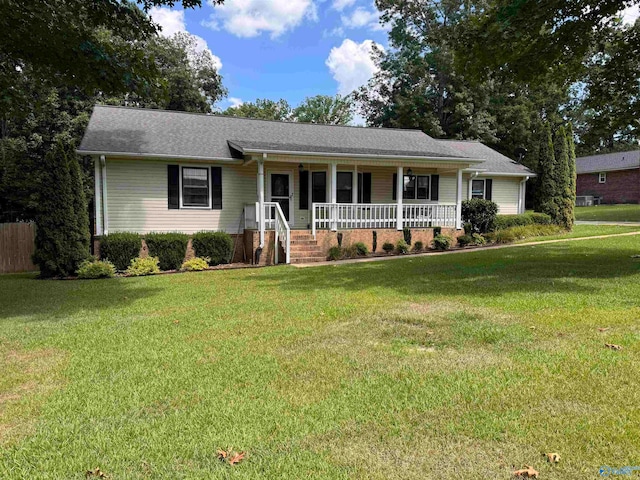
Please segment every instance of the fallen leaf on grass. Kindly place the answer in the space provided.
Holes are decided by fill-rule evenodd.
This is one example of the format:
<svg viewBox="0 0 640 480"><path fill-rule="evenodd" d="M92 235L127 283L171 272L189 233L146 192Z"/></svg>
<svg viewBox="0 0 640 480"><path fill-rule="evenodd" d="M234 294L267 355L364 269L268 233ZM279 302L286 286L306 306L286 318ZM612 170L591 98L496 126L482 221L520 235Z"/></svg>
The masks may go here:
<svg viewBox="0 0 640 480"><path fill-rule="evenodd" d="M426 332L427 335L433 335L434 333L434 331L428 330Z"/></svg>
<svg viewBox="0 0 640 480"><path fill-rule="evenodd" d="M611 328L609 327L599 327L598 330L600 332L605 332L609 330Z"/></svg>
<svg viewBox="0 0 640 480"><path fill-rule="evenodd" d="M545 453L547 454L543 454L546 458L549 463L558 463L560 460L560 455L557 453Z"/></svg>
<svg viewBox="0 0 640 480"><path fill-rule="evenodd" d="M615 344L604 343L605 347L610 348L610 349L618 351L618 350L622 350L623 347L619 345Z"/></svg>
<svg viewBox="0 0 640 480"><path fill-rule="evenodd" d="M180 323L179 320L174 320L173 323L175 324L179 324Z"/></svg>
<svg viewBox="0 0 640 480"><path fill-rule="evenodd" d="M226 459L228 454L227 453L226 451L218 449L217 452L218 459L222 460Z"/></svg>
<svg viewBox="0 0 640 480"><path fill-rule="evenodd" d="M242 461L245 455L245 452L239 452L241 453L237 453L228 460L229 464L232 465L232 466L237 464Z"/></svg>
<svg viewBox="0 0 640 480"><path fill-rule="evenodd" d="M103 478L107 478L107 477L105 473L101 471L99 467L97 467L93 470L90 470L86 471L85 476L87 478L92 477Z"/></svg>
<svg viewBox="0 0 640 480"><path fill-rule="evenodd" d="M524 467L525 468L516 470L513 472L513 476L517 477L526 478L538 478L539 472L537 471L532 467L528 465L524 465Z"/></svg>

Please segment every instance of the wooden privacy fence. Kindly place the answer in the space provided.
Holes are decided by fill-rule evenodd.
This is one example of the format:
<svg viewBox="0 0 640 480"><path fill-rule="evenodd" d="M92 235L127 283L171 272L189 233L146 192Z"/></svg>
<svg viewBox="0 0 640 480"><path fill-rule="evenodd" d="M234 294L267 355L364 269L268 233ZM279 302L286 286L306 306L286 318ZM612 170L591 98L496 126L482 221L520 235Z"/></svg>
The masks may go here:
<svg viewBox="0 0 640 480"><path fill-rule="evenodd" d="M38 270L31 260L31 257L34 252L35 224L31 223L0 223L0 273L9 273Z"/></svg>

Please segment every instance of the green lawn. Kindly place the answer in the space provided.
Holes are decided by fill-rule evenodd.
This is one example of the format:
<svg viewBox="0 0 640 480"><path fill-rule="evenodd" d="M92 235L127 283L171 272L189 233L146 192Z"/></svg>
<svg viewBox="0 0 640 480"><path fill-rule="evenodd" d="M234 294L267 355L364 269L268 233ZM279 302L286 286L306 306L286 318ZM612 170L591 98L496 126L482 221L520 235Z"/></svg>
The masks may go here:
<svg viewBox="0 0 640 480"><path fill-rule="evenodd" d="M619 234L640 231L640 227L634 226L610 225L574 225L574 226L571 232L554 235L535 237L530 237L516 241L515 243L544 242L544 241L561 239L582 238L595 236Z"/></svg>
<svg viewBox="0 0 640 480"><path fill-rule="evenodd" d="M640 222L640 205L604 205L589 207L576 207L575 210L576 220L583 221L601 221L624 222Z"/></svg>
<svg viewBox="0 0 640 480"><path fill-rule="evenodd" d="M606 240L591 240L360 264L301 269L282 267L95 281L37 281L26 275L0 275L0 479L83 479L86 470L99 466L111 479L344 478L377 479L509 479L512 465L533 464L542 479L598 478L599 466L640 465L640 388L640 258L640 236L629 236ZM216 449L228 447L247 451L247 460L233 468L216 460ZM563 459L554 467L543 462L542 452L558 452ZM605 342L624 346L619 352L604 347Z"/></svg>

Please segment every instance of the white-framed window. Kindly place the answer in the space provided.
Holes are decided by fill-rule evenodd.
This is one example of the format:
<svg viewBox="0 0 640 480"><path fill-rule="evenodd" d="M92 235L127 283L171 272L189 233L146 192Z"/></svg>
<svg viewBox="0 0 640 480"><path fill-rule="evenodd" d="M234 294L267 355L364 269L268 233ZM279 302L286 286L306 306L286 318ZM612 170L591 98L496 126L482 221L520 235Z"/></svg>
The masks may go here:
<svg viewBox="0 0 640 480"><path fill-rule="evenodd" d="M472 179L471 198L485 199L485 179Z"/></svg>
<svg viewBox="0 0 640 480"><path fill-rule="evenodd" d="M181 208L211 208L211 197L210 190L211 186L210 169L206 167L198 167L182 166L180 178Z"/></svg>
<svg viewBox="0 0 640 480"><path fill-rule="evenodd" d="M599 175L598 179L599 183L603 184L606 183L606 172L600 172Z"/></svg>
<svg viewBox="0 0 640 480"><path fill-rule="evenodd" d="M413 176L404 175L403 182L403 199L412 200L417 199L430 200L430 175L411 175Z"/></svg>

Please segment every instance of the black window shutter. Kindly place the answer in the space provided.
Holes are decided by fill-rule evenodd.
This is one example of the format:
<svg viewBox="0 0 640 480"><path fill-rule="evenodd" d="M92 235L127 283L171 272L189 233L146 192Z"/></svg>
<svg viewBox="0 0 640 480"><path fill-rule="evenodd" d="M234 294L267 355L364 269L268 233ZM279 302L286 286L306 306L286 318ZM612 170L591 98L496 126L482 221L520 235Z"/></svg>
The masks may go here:
<svg viewBox="0 0 640 480"><path fill-rule="evenodd" d="M371 203L372 183L372 178L371 173L363 173L362 176L363 183L362 188L362 203Z"/></svg>
<svg viewBox="0 0 640 480"><path fill-rule="evenodd" d="M394 200L396 200L397 196L397 173L394 173L393 176L392 198Z"/></svg>
<svg viewBox="0 0 640 480"><path fill-rule="evenodd" d="M439 199L439 175L431 175L431 195L430 199L433 201L438 201Z"/></svg>
<svg viewBox="0 0 640 480"><path fill-rule="evenodd" d="M486 179L485 182L485 199L488 200L492 200L492 179Z"/></svg>
<svg viewBox="0 0 640 480"><path fill-rule="evenodd" d="M309 172L306 170L302 170L298 172L300 177L299 210L309 210Z"/></svg>
<svg viewBox="0 0 640 480"><path fill-rule="evenodd" d="M211 167L211 201L212 209L222 209L222 167Z"/></svg>
<svg viewBox="0 0 640 480"><path fill-rule="evenodd" d="M179 178L179 165L167 165L168 181L168 209L179 209L180 205Z"/></svg>

